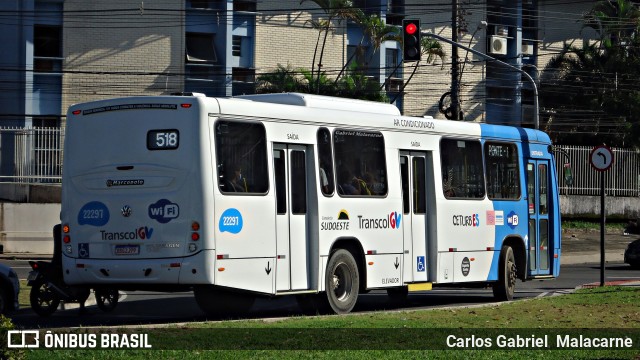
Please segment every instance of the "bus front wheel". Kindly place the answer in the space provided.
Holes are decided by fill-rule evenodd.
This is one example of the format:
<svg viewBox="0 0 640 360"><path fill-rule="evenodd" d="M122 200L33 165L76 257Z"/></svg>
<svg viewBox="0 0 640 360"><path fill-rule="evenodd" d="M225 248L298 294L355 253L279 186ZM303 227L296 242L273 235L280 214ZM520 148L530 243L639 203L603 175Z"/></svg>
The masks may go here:
<svg viewBox="0 0 640 360"><path fill-rule="evenodd" d="M498 281L493 284L493 294L497 301L508 301L512 300L514 295L517 275L514 255L513 250L510 246L504 246L501 251L500 255Z"/></svg>
<svg viewBox="0 0 640 360"><path fill-rule="evenodd" d="M359 281L360 283L358 268L357 264L353 256L348 250L342 249L338 249L330 257L327 267L327 275L325 281L325 285L327 297L329 304L335 313L340 314L345 314L350 312L357 302L359 290Z"/></svg>

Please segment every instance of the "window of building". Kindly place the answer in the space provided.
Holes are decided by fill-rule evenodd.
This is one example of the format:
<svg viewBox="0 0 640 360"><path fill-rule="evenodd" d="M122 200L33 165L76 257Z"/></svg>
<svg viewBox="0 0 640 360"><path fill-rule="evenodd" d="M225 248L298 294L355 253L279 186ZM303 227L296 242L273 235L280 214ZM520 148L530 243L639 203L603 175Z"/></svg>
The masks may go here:
<svg viewBox="0 0 640 360"><path fill-rule="evenodd" d="M202 9L207 9L211 8L211 2L213 1L207 0L188 0L187 3L188 4L187 8Z"/></svg>
<svg viewBox="0 0 640 360"><path fill-rule="evenodd" d="M249 12L256 12L257 10L257 0L235 0L233 4L234 10L234 11Z"/></svg>
<svg viewBox="0 0 640 360"><path fill-rule="evenodd" d="M266 133L262 124L250 122L238 122L221 120L216 122L215 133L219 187L220 191L228 195L251 194L265 194L269 188L267 158Z"/></svg>
<svg viewBox="0 0 640 360"><path fill-rule="evenodd" d="M354 66L358 69L364 69L366 60L366 48L362 46L348 45L347 48L347 58L350 62L349 63L350 66Z"/></svg>
<svg viewBox="0 0 640 360"><path fill-rule="evenodd" d="M387 0L387 6L386 23L390 25L402 25L402 21L405 16L405 0Z"/></svg>
<svg viewBox="0 0 640 360"><path fill-rule="evenodd" d="M208 33L192 33L188 32L186 35L186 52L187 62L206 63L217 63L217 58L214 43L214 34Z"/></svg>
<svg viewBox="0 0 640 360"><path fill-rule="evenodd" d="M479 199L484 198L485 194L483 165L480 141L453 139L443 139L440 144L442 179L442 185L444 194L446 198Z"/></svg>
<svg viewBox="0 0 640 360"><path fill-rule="evenodd" d="M331 196L334 192L335 188L334 184L333 161L331 142L331 136L330 131L326 128L322 128L318 130L317 136L320 185L321 191L325 196Z"/></svg>
<svg viewBox="0 0 640 360"><path fill-rule="evenodd" d="M387 184L384 139L382 133L353 130L339 130L334 131L334 162L336 166L338 194L345 196L383 196L387 194Z"/></svg>
<svg viewBox="0 0 640 360"><path fill-rule="evenodd" d="M485 158L485 165L487 177L487 194L490 199L516 200L520 198L520 186L518 160L518 152L516 144L488 142L484 144Z"/></svg>
<svg viewBox="0 0 640 360"><path fill-rule="evenodd" d="M234 35L232 38L232 55L235 56L241 56L242 40L242 36L238 36Z"/></svg>
<svg viewBox="0 0 640 360"><path fill-rule="evenodd" d="M34 40L33 44L34 48L34 70L38 72L47 72L60 71L61 69L62 53L62 29L60 26L50 25L34 25Z"/></svg>

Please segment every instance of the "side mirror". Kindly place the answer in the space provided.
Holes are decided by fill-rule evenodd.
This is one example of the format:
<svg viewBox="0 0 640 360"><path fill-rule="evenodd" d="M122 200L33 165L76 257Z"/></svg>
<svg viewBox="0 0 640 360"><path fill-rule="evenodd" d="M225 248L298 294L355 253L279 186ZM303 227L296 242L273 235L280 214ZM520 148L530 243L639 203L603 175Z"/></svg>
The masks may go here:
<svg viewBox="0 0 640 360"><path fill-rule="evenodd" d="M564 166L564 176L565 184L568 186L572 186L573 184L573 178L570 163L565 163Z"/></svg>

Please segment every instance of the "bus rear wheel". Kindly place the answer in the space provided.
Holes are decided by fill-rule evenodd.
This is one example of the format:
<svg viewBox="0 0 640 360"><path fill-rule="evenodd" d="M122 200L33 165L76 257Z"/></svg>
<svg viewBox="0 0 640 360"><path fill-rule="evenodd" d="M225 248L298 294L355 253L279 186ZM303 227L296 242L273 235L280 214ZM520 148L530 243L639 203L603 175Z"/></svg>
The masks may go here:
<svg viewBox="0 0 640 360"><path fill-rule="evenodd" d="M330 306L336 314L345 314L350 312L357 302L359 290L359 281L360 283L358 268L357 264L353 256L348 250L343 249L339 249L332 253L327 266L327 275L325 279L325 286L327 298Z"/></svg>
<svg viewBox="0 0 640 360"><path fill-rule="evenodd" d="M514 255L513 250L510 246L504 246L501 251L500 255L498 281L493 284L493 293L496 300L501 301L508 301L512 300L514 295L517 275Z"/></svg>
<svg viewBox="0 0 640 360"><path fill-rule="evenodd" d="M255 297L251 295L236 293L220 289L210 285L208 286L199 286L194 288L194 297L200 309L208 315L213 316L228 316L241 315L249 311L255 301Z"/></svg>

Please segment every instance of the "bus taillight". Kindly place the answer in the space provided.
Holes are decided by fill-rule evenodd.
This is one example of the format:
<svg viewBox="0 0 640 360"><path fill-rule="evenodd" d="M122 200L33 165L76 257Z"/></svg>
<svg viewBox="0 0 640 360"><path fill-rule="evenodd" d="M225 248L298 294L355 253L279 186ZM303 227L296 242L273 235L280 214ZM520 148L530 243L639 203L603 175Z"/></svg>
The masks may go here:
<svg viewBox="0 0 640 360"><path fill-rule="evenodd" d="M200 228L200 226L198 222L197 221L193 221L191 225L191 229L192 229L191 239L194 241L198 241L200 237L199 233L198 232Z"/></svg>

